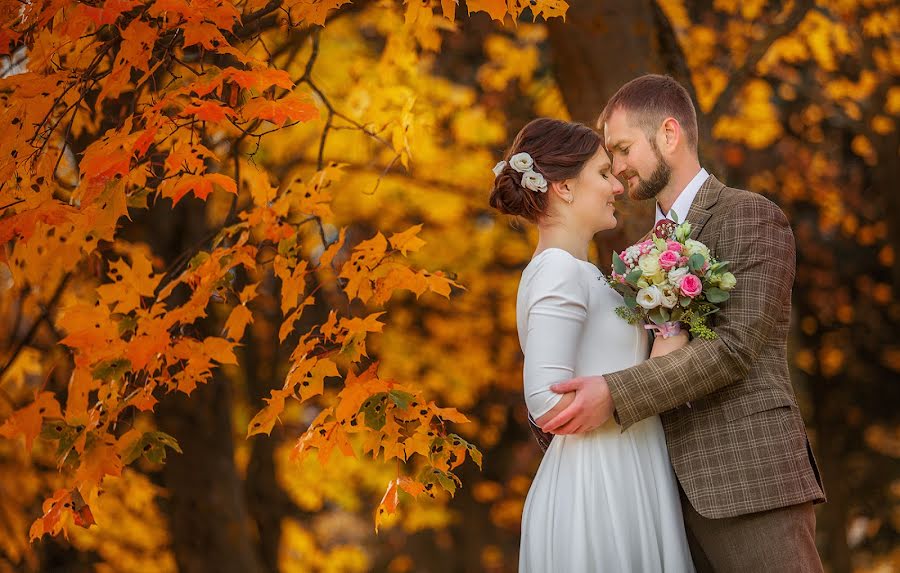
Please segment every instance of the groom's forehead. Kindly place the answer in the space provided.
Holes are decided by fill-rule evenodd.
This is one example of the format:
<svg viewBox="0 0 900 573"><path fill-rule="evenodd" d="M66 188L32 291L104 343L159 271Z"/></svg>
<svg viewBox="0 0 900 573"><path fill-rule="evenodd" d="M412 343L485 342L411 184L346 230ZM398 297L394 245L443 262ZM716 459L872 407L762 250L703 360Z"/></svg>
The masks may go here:
<svg viewBox="0 0 900 573"><path fill-rule="evenodd" d="M614 111L604 118L602 126L606 149L613 150L629 143L637 136L634 132L636 128L640 134L640 129L632 123L627 110L619 108Z"/></svg>

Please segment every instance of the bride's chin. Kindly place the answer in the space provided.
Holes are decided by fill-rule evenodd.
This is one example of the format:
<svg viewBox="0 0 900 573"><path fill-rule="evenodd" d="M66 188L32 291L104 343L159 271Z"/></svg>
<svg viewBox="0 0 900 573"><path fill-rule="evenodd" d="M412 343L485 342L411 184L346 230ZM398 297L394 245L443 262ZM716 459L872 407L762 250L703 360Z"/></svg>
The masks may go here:
<svg viewBox="0 0 900 573"><path fill-rule="evenodd" d="M596 232L601 232L611 230L616 228L618 224L617 218L613 214L609 220L600 225Z"/></svg>

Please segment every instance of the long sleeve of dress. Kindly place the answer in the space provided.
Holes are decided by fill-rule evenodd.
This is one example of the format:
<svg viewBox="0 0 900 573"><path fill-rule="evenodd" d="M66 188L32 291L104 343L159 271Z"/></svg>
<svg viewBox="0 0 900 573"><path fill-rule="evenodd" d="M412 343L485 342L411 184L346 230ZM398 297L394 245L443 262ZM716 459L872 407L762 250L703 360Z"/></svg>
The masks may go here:
<svg viewBox="0 0 900 573"><path fill-rule="evenodd" d="M524 361L524 390L527 407L532 417L536 419L546 413L560 400L562 395L550 391L551 384L574 377L576 358L583 327L587 317L588 291L583 263L565 252L554 249L543 256L531 282L527 299L527 327L523 343Z"/></svg>

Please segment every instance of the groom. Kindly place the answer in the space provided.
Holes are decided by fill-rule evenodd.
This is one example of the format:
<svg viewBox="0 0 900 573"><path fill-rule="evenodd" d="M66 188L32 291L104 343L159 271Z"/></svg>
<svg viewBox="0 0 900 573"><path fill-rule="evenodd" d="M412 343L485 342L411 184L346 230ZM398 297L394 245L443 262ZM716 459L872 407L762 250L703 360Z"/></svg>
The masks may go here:
<svg viewBox="0 0 900 573"><path fill-rule="evenodd" d="M757 194L727 187L700 167L697 151L698 131L695 110L686 89L667 76L647 75L628 82L610 99L598 122L613 161L613 172L628 183L630 198L657 201L657 221L668 218L691 222L691 237L706 244L717 259L729 261L738 285L713 319L717 340L694 339L683 349L622 371L574 379L554 385L556 393L576 392L573 403L542 428L552 434L578 433L598 428L613 415L623 430L641 420L659 413L665 430L670 457L680 484L684 519L694 561L699 571L823 571L816 549L813 505L826 499L789 378L787 344L795 263L794 237L786 217L776 205Z"/></svg>

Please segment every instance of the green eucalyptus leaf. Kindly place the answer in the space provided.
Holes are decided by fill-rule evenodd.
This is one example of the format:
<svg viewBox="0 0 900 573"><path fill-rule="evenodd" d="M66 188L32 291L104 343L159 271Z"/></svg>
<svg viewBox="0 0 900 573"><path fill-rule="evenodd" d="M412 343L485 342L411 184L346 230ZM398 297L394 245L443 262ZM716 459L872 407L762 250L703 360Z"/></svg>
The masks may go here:
<svg viewBox="0 0 900 573"><path fill-rule="evenodd" d="M725 301L730 298L730 294L724 290L714 287L705 292L706 298L709 302L717 304Z"/></svg>
<svg viewBox="0 0 900 573"><path fill-rule="evenodd" d="M613 252L612 259L612 265L614 270L617 274L621 275L625 274L626 268L625 264L620 258L617 253Z"/></svg>

